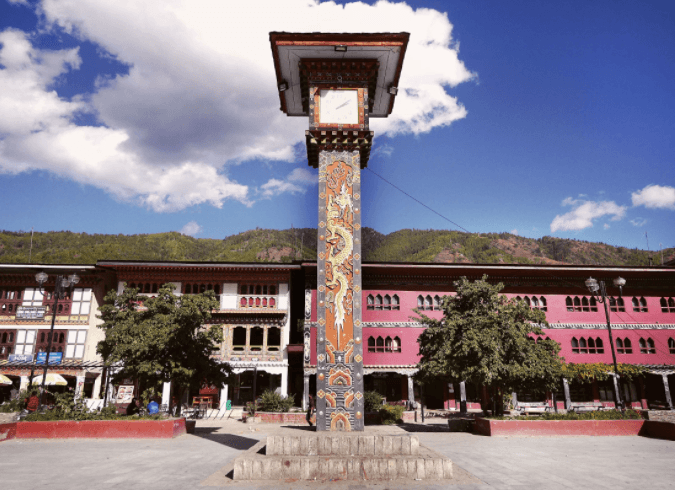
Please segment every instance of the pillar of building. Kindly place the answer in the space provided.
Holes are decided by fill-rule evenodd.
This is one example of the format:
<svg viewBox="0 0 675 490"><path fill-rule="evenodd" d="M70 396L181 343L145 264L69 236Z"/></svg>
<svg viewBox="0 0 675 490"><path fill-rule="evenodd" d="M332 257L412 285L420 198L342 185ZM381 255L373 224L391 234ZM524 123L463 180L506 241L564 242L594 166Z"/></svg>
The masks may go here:
<svg viewBox="0 0 675 490"><path fill-rule="evenodd" d="M612 377L614 392L615 404L615 408L617 409L622 405L621 394L618 375L614 374L613 373Z"/></svg>
<svg viewBox="0 0 675 490"><path fill-rule="evenodd" d="M570 410L571 406L571 399L568 380L565 378L563 378L563 385L565 400L565 408L566 410Z"/></svg>
<svg viewBox="0 0 675 490"><path fill-rule="evenodd" d="M282 370L281 375L281 384L280 388L281 388L280 392L281 396L285 398L286 397L288 396L288 368L287 366Z"/></svg>
<svg viewBox="0 0 675 490"><path fill-rule="evenodd" d="M85 378L84 376L76 376L75 399L76 398L78 398L82 396L83 388L84 388Z"/></svg>
<svg viewBox="0 0 675 490"><path fill-rule="evenodd" d="M413 409L415 408L415 402L414 387L413 378L410 374L407 377L407 387L408 393L407 397L410 405L410 408Z"/></svg>
<svg viewBox="0 0 675 490"><path fill-rule="evenodd" d="M460 413L463 414L467 414L468 412L467 408L466 393L466 386L464 381L463 381L459 383L460 397Z"/></svg>
<svg viewBox="0 0 675 490"><path fill-rule="evenodd" d="M331 151L322 150L319 154L318 290L317 307L318 326L317 345L317 430L349 431L353 430L362 431L364 427L363 372L363 350L361 329L361 287L362 283L361 258L361 207L360 184L360 154L358 150L348 151Z"/></svg>
<svg viewBox="0 0 675 490"><path fill-rule="evenodd" d="M229 384L223 384L220 391L220 402L218 416L222 417L227 410L227 404L229 392Z"/></svg>
<svg viewBox="0 0 675 490"><path fill-rule="evenodd" d="M673 410L673 403L669 386L668 375L664 374L662 376L666 401L667 405L670 410Z"/></svg>
<svg viewBox="0 0 675 490"><path fill-rule="evenodd" d="M21 376L20 379L20 391L24 391L28 389L29 383L29 377L27 376Z"/></svg>
<svg viewBox="0 0 675 490"><path fill-rule="evenodd" d="M168 407L170 403L171 399L171 383L170 381L168 382L164 382L163 384L162 395L162 405L166 405Z"/></svg>
<svg viewBox="0 0 675 490"><path fill-rule="evenodd" d="M94 383L92 397L94 399L98 399L102 398L101 394L102 374L98 374L100 375L95 378Z"/></svg>
<svg viewBox="0 0 675 490"><path fill-rule="evenodd" d="M309 391L310 375L306 372L303 377L303 390L302 407L303 411L307 410L309 406Z"/></svg>
<svg viewBox="0 0 675 490"><path fill-rule="evenodd" d="M517 392L512 392L511 397L512 395L512 404L514 407L516 406L518 402L517 397Z"/></svg>

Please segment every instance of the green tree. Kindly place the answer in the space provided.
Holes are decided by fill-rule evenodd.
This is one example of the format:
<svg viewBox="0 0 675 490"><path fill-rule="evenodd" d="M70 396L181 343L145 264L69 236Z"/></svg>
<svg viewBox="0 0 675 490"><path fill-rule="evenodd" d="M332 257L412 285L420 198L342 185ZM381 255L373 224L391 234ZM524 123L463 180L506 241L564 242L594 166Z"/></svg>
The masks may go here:
<svg viewBox="0 0 675 490"><path fill-rule="evenodd" d="M490 285L485 275L481 280L471 282L464 278L454 283L457 291L456 296L444 296L442 304L443 318L439 320L432 319L418 312L421 322L428 328L418 337L420 360L418 378L423 383L437 376L489 386L493 391L493 402L500 413L503 408L502 395L518 389L553 390L561 380L563 359L558 356L560 345L552 340L545 340L541 326L547 325L544 313L536 309L532 310L522 301L510 300L500 293L504 284ZM541 336L542 340L534 341L530 334Z"/></svg>
<svg viewBox="0 0 675 490"><path fill-rule="evenodd" d="M112 290L105 297L106 303L99 308L103 322L99 327L105 331L105 339L98 343L97 350L107 363L122 362L123 368L113 377L114 381L129 377L137 379L146 385L153 385L160 381L172 383L180 401L189 386L200 386L207 380L217 386L223 384L231 371L228 365L220 362L211 356L223 340L222 326L214 326L208 329L204 328L211 316L211 311L218 308L218 303L212 290L201 294L177 296L173 293L175 286L171 284L164 284L154 298L139 296L137 288L126 288L121 295Z"/></svg>

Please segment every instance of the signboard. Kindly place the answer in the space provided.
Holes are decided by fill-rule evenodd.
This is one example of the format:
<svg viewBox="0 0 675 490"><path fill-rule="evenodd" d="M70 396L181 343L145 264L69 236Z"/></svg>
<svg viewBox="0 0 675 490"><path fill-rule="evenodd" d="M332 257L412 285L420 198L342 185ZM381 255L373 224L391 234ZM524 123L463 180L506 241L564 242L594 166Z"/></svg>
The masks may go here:
<svg viewBox="0 0 675 490"><path fill-rule="evenodd" d="M134 387L133 385L120 385L117 394L116 403L129 403L133 400Z"/></svg>
<svg viewBox="0 0 675 490"><path fill-rule="evenodd" d="M63 353L51 352L49 358L49 365L54 365L62 363ZM36 364L45 364L47 356L47 352L38 352L37 357Z"/></svg>
<svg viewBox="0 0 675 490"><path fill-rule="evenodd" d="M16 319L43 319L46 311L46 307L42 306L18 306L16 310Z"/></svg>
<svg viewBox="0 0 675 490"><path fill-rule="evenodd" d="M33 356L32 354L22 355L14 354L10 354L9 357L8 361L11 362L32 362L33 360Z"/></svg>

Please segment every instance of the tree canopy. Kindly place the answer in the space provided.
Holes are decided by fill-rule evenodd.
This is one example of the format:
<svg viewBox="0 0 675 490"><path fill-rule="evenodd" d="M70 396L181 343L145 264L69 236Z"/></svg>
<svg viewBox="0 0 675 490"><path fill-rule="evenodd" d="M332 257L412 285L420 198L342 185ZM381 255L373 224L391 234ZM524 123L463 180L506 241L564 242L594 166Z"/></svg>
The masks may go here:
<svg viewBox="0 0 675 490"><path fill-rule="evenodd" d="M465 278L455 282L456 295L444 297L442 303L443 318L438 320L430 318L418 312L421 321L428 328L418 337L420 360L418 378L423 381L437 376L489 386L503 393L518 389L530 389L538 391L554 390L558 385L562 376L563 359L558 356L560 345L556 342L546 338L541 327L547 325L545 314L537 309L531 309L524 302L506 298L498 293L504 288L503 284L492 285L487 282L487 275L480 280L471 282Z"/></svg>
<svg viewBox="0 0 675 490"><path fill-rule="evenodd" d="M101 313L98 317L104 321L100 326L105 332L105 339L98 343L97 350L107 363L121 361L124 367L113 376L115 380L130 377L146 382L171 381L180 399L185 389L191 386L201 386L206 380L218 386L225 382L230 371L229 366L214 359L212 355L223 340L222 326L214 326L208 329L204 327L211 317L211 311L218 308L218 303L212 290L201 294L177 296L173 293L175 285L165 283L154 297L140 296L137 288L126 288L122 294L112 291L105 296L106 303L99 307Z"/></svg>

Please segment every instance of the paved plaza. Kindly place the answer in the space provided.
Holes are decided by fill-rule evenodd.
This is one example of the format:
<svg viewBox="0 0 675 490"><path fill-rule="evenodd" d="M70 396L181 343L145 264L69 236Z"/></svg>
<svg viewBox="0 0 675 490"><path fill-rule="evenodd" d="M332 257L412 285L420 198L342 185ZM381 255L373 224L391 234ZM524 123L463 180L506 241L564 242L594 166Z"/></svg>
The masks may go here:
<svg viewBox="0 0 675 490"><path fill-rule="evenodd" d="M0 487L4 490L48 488L52 490L130 489L163 490L202 488L253 489L397 489L401 488L504 489L555 489L560 488L627 489L631 488L675 489L675 442L641 437L487 437L463 433L450 433L441 423L410 424L403 427L369 426L366 431L373 434L416 432L422 444L451 458L455 464L455 479L444 483L416 482L304 482L290 481L241 483L232 481L228 475L235 457L256 444L268 435L299 434L308 428L273 425L246 425L236 421L198 421L196 434L169 440L13 440L0 443Z"/></svg>

